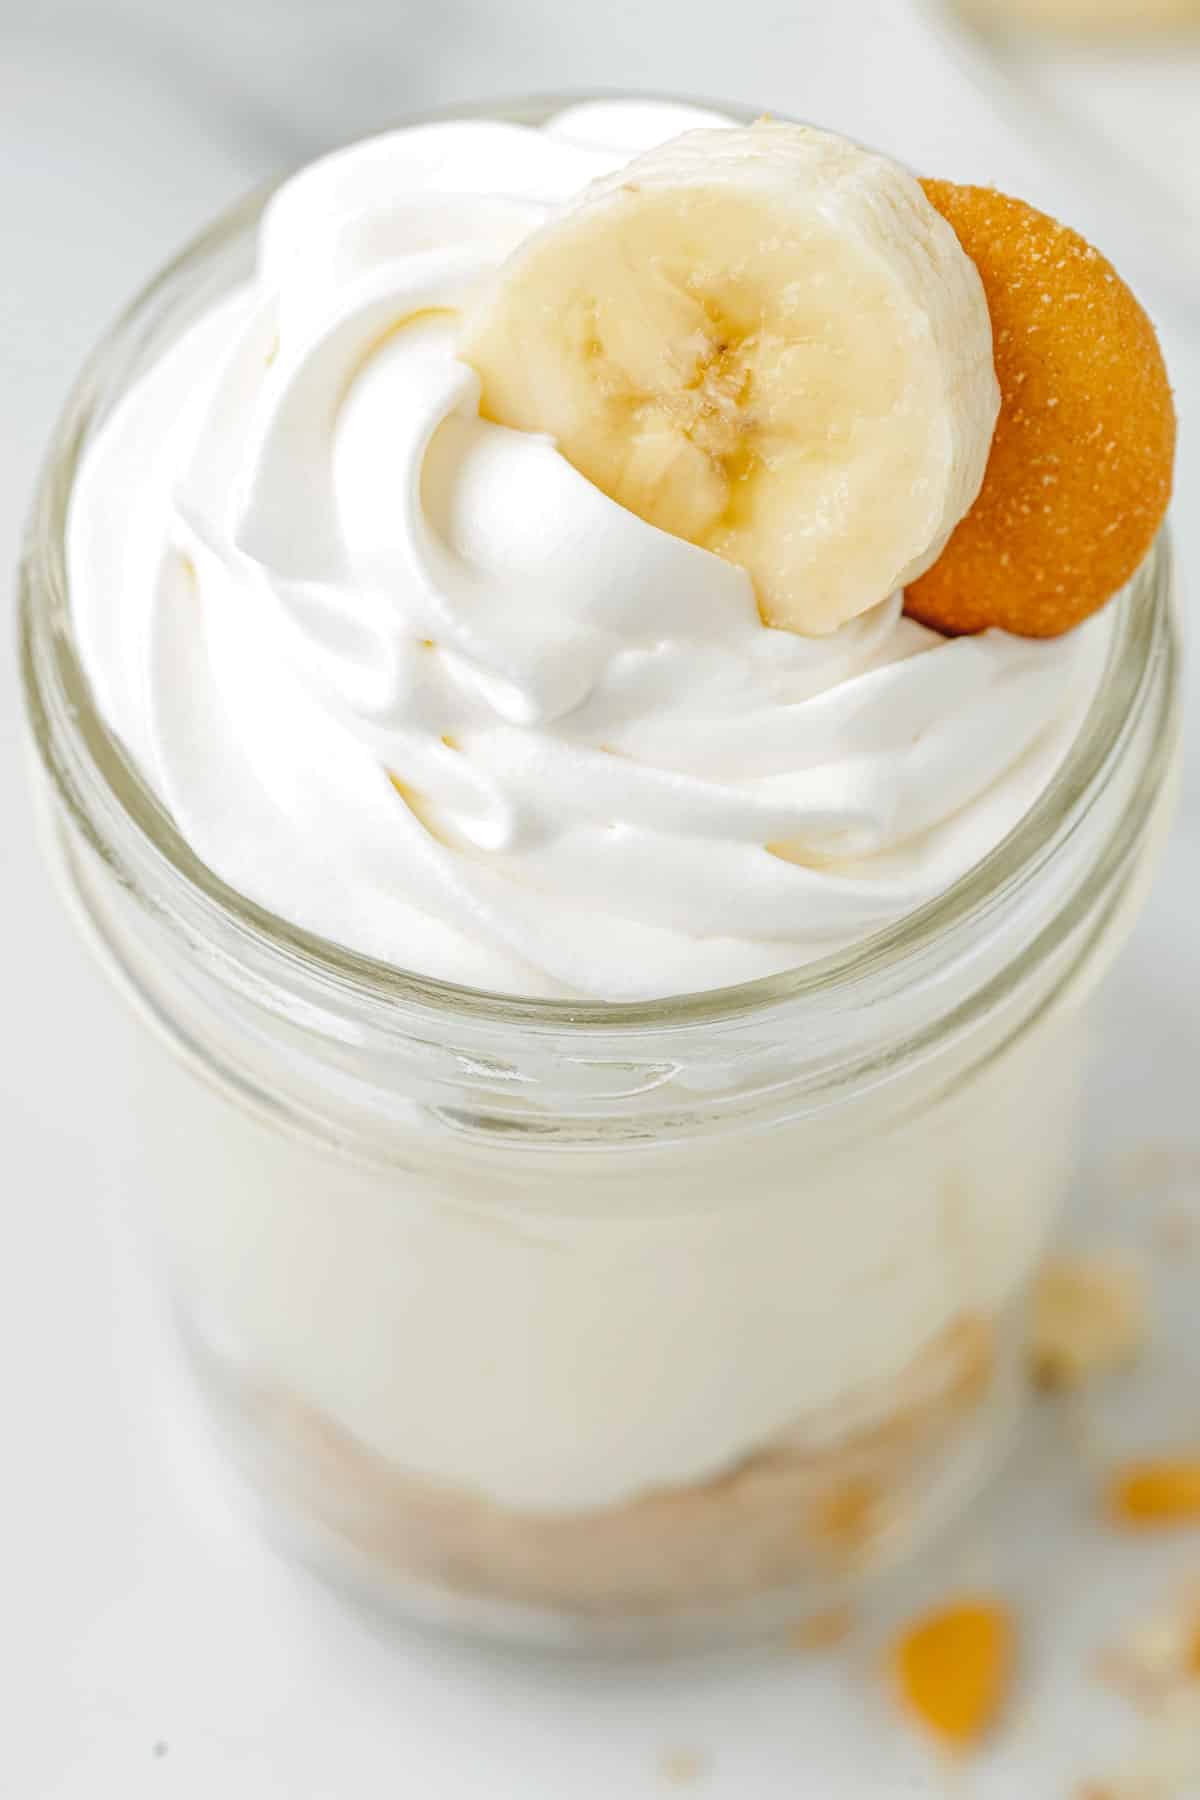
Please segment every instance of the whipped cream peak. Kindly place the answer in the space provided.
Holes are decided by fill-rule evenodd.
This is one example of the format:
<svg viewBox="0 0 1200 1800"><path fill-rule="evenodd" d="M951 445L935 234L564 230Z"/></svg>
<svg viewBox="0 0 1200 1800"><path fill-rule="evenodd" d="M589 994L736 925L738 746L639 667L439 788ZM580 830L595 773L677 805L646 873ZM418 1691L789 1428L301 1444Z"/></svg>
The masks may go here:
<svg viewBox="0 0 1200 1800"><path fill-rule="evenodd" d="M780 971L871 933L937 895L1003 838L1045 786L1073 737L1105 661L1105 617L1044 644L994 633L949 641L904 617L897 593L820 639L764 626L745 570L635 517L579 474L549 440L481 418L479 378L457 355L461 315L501 261L557 204L643 148L714 116L678 107L614 102L571 108L543 130L473 121L414 127L335 154L286 183L263 216L257 278L193 325L124 399L85 456L70 518L70 580L82 652L100 703L196 850L229 884L302 926L403 968L499 992L622 1000L702 989Z"/></svg>

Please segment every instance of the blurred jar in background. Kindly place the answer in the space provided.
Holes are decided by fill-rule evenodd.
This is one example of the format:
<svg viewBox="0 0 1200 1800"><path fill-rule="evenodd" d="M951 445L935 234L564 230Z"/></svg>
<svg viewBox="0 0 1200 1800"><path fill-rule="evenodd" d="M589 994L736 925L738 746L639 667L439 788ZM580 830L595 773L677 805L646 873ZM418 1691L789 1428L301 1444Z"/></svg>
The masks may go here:
<svg viewBox="0 0 1200 1800"><path fill-rule="evenodd" d="M963 0L963 8L990 22L1093 37L1118 36L1125 40L1200 26L1200 0Z"/></svg>
<svg viewBox="0 0 1200 1800"><path fill-rule="evenodd" d="M941 12L974 62L976 75L996 92L997 102L1081 189L1104 200L1106 246L1160 305L1194 314L1200 306L1200 89L1200 0L956 0Z"/></svg>

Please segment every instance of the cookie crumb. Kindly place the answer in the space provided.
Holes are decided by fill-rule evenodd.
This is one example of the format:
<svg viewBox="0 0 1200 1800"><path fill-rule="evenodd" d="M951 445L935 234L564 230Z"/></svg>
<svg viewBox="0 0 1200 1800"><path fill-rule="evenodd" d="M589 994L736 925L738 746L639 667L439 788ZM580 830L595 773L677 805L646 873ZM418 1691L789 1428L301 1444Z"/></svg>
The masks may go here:
<svg viewBox="0 0 1200 1800"><path fill-rule="evenodd" d="M1183 1796L1195 1794L1200 1786L1200 1686L1193 1684L1189 1687L1172 1689L1148 1719L1132 1755L1121 1770L1078 1789L1080 1800L1183 1800Z"/></svg>
<svg viewBox="0 0 1200 1800"><path fill-rule="evenodd" d="M799 1622L790 1629L787 1635L787 1645L798 1651L809 1652L835 1648L847 1639L853 1627L853 1615L848 1607L840 1606L818 1612Z"/></svg>
<svg viewBox="0 0 1200 1800"><path fill-rule="evenodd" d="M1143 1275L1132 1258L1125 1253L1111 1251L1051 1258L1040 1273L1034 1292L1030 1355L1034 1383L1046 1392L1078 1387L1092 1377L1132 1361L1141 1349L1146 1333L1146 1296Z"/></svg>
<svg viewBox="0 0 1200 1800"><path fill-rule="evenodd" d="M1010 1686L1016 1634L1009 1610L992 1598L978 1597L958 1601L921 1617L901 1634L894 1653L900 1692L909 1711L924 1727L945 1744L960 1750L969 1748L984 1737L998 1716Z"/></svg>
<svg viewBox="0 0 1200 1800"><path fill-rule="evenodd" d="M1195 1686L1200 1693L1200 1579L1179 1584L1168 1600L1128 1630L1120 1641L1104 1649L1096 1667L1101 1678L1142 1710L1154 1710L1173 1690Z"/></svg>
<svg viewBox="0 0 1200 1800"><path fill-rule="evenodd" d="M1109 1477L1105 1497L1105 1509L1112 1522L1136 1529L1151 1529L1200 1523L1200 1455L1135 1460L1118 1467Z"/></svg>
<svg viewBox="0 0 1200 1800"><path fill-rule="evenodd" d="M1163 1251L1176 1255L1188 1255L1195 1249L1197 1233L1197 1222L1194 1214L1177 1207L1164 1210L1155 1225L1155 1238L1158 1245Z"/></svg>
<svg viewBox="0 0 1200 1800"><path fill-rule="evenodd" d="M707 1771L707 1758L695 1750L684 1748L676 1748L663 1753L659 1761L659 1773L662 1780L671 1785L680 1786L691 1784L702 1778Z"/></svg>

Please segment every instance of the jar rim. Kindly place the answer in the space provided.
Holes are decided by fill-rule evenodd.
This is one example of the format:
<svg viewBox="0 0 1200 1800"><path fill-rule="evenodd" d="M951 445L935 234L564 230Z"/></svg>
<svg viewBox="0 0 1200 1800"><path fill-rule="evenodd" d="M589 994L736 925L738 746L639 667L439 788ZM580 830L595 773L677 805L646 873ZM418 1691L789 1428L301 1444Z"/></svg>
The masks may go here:
<svg viewBox="0 0 1200 1800"><path fill-rule="evenodd" d="M1115 615L1106 664L1078 732L1050 783L1005 838L940 895L866 938L791 969L734 985L638 1001L609 1002L529 997L450 983L372 958L292 923L229 886L195 854L101 712L75 643L66 560L67 516L80 457L114 393L124 392L138 347L166 327L179 289L254 227L277 182L252 191L196 236L143 287L92 352L59 415L37 484L21 564L21 656L26 705L38 751L61 801L97 852L135 891L157 886L156 912L184 909L199 936L233 927L235 950L294 984L314 982L322 993L411 1016L416 1013L568 1034L598 1031L631 1034L744 1019L782 1007L867 1006L922 961L932 942L965 940L980 919L1018 893L1075 833L1097 799L1148 697L1157 688L1173 696L1176 650L1171 621L1171 546L1166 527L1123 592L1107 603ZM607 97L709 105L749 118L745 108L668 96L595 89L426 110L397 119L397 127L475 116L537 123L564 106ZM1155 732L1156 754L1165 767L1171 733Z"/></svg>

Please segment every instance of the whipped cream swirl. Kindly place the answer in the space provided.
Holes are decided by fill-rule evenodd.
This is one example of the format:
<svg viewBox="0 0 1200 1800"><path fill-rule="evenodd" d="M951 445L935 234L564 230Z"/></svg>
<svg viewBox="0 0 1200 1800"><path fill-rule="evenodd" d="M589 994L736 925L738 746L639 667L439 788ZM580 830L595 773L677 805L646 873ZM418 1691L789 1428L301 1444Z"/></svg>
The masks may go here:
<svg viewBox="0 0 1200 1800"><path fill-rule="evenodd" d="M86 454L70 517L69 574L82 652L100 703L198 854L228 883L284 917L374 957L445 980L511 993L626 1000L708 988L785 969L876 931L941 892L1003 838L1045 786L1075 733L1107 653L1105 615L1049 644L996 634L947 641L902 616L900 595L816 641L764 627L745 572L628 514L564 462L553 443L481 420L476 375L454 354L460 312L504 255L560 201L649 145L716 118L692 108L608 101L569 109L543 129L460 121L401 130L323 159L287 183L266 211L255 282L203 316L126 396Z"/></svg>

